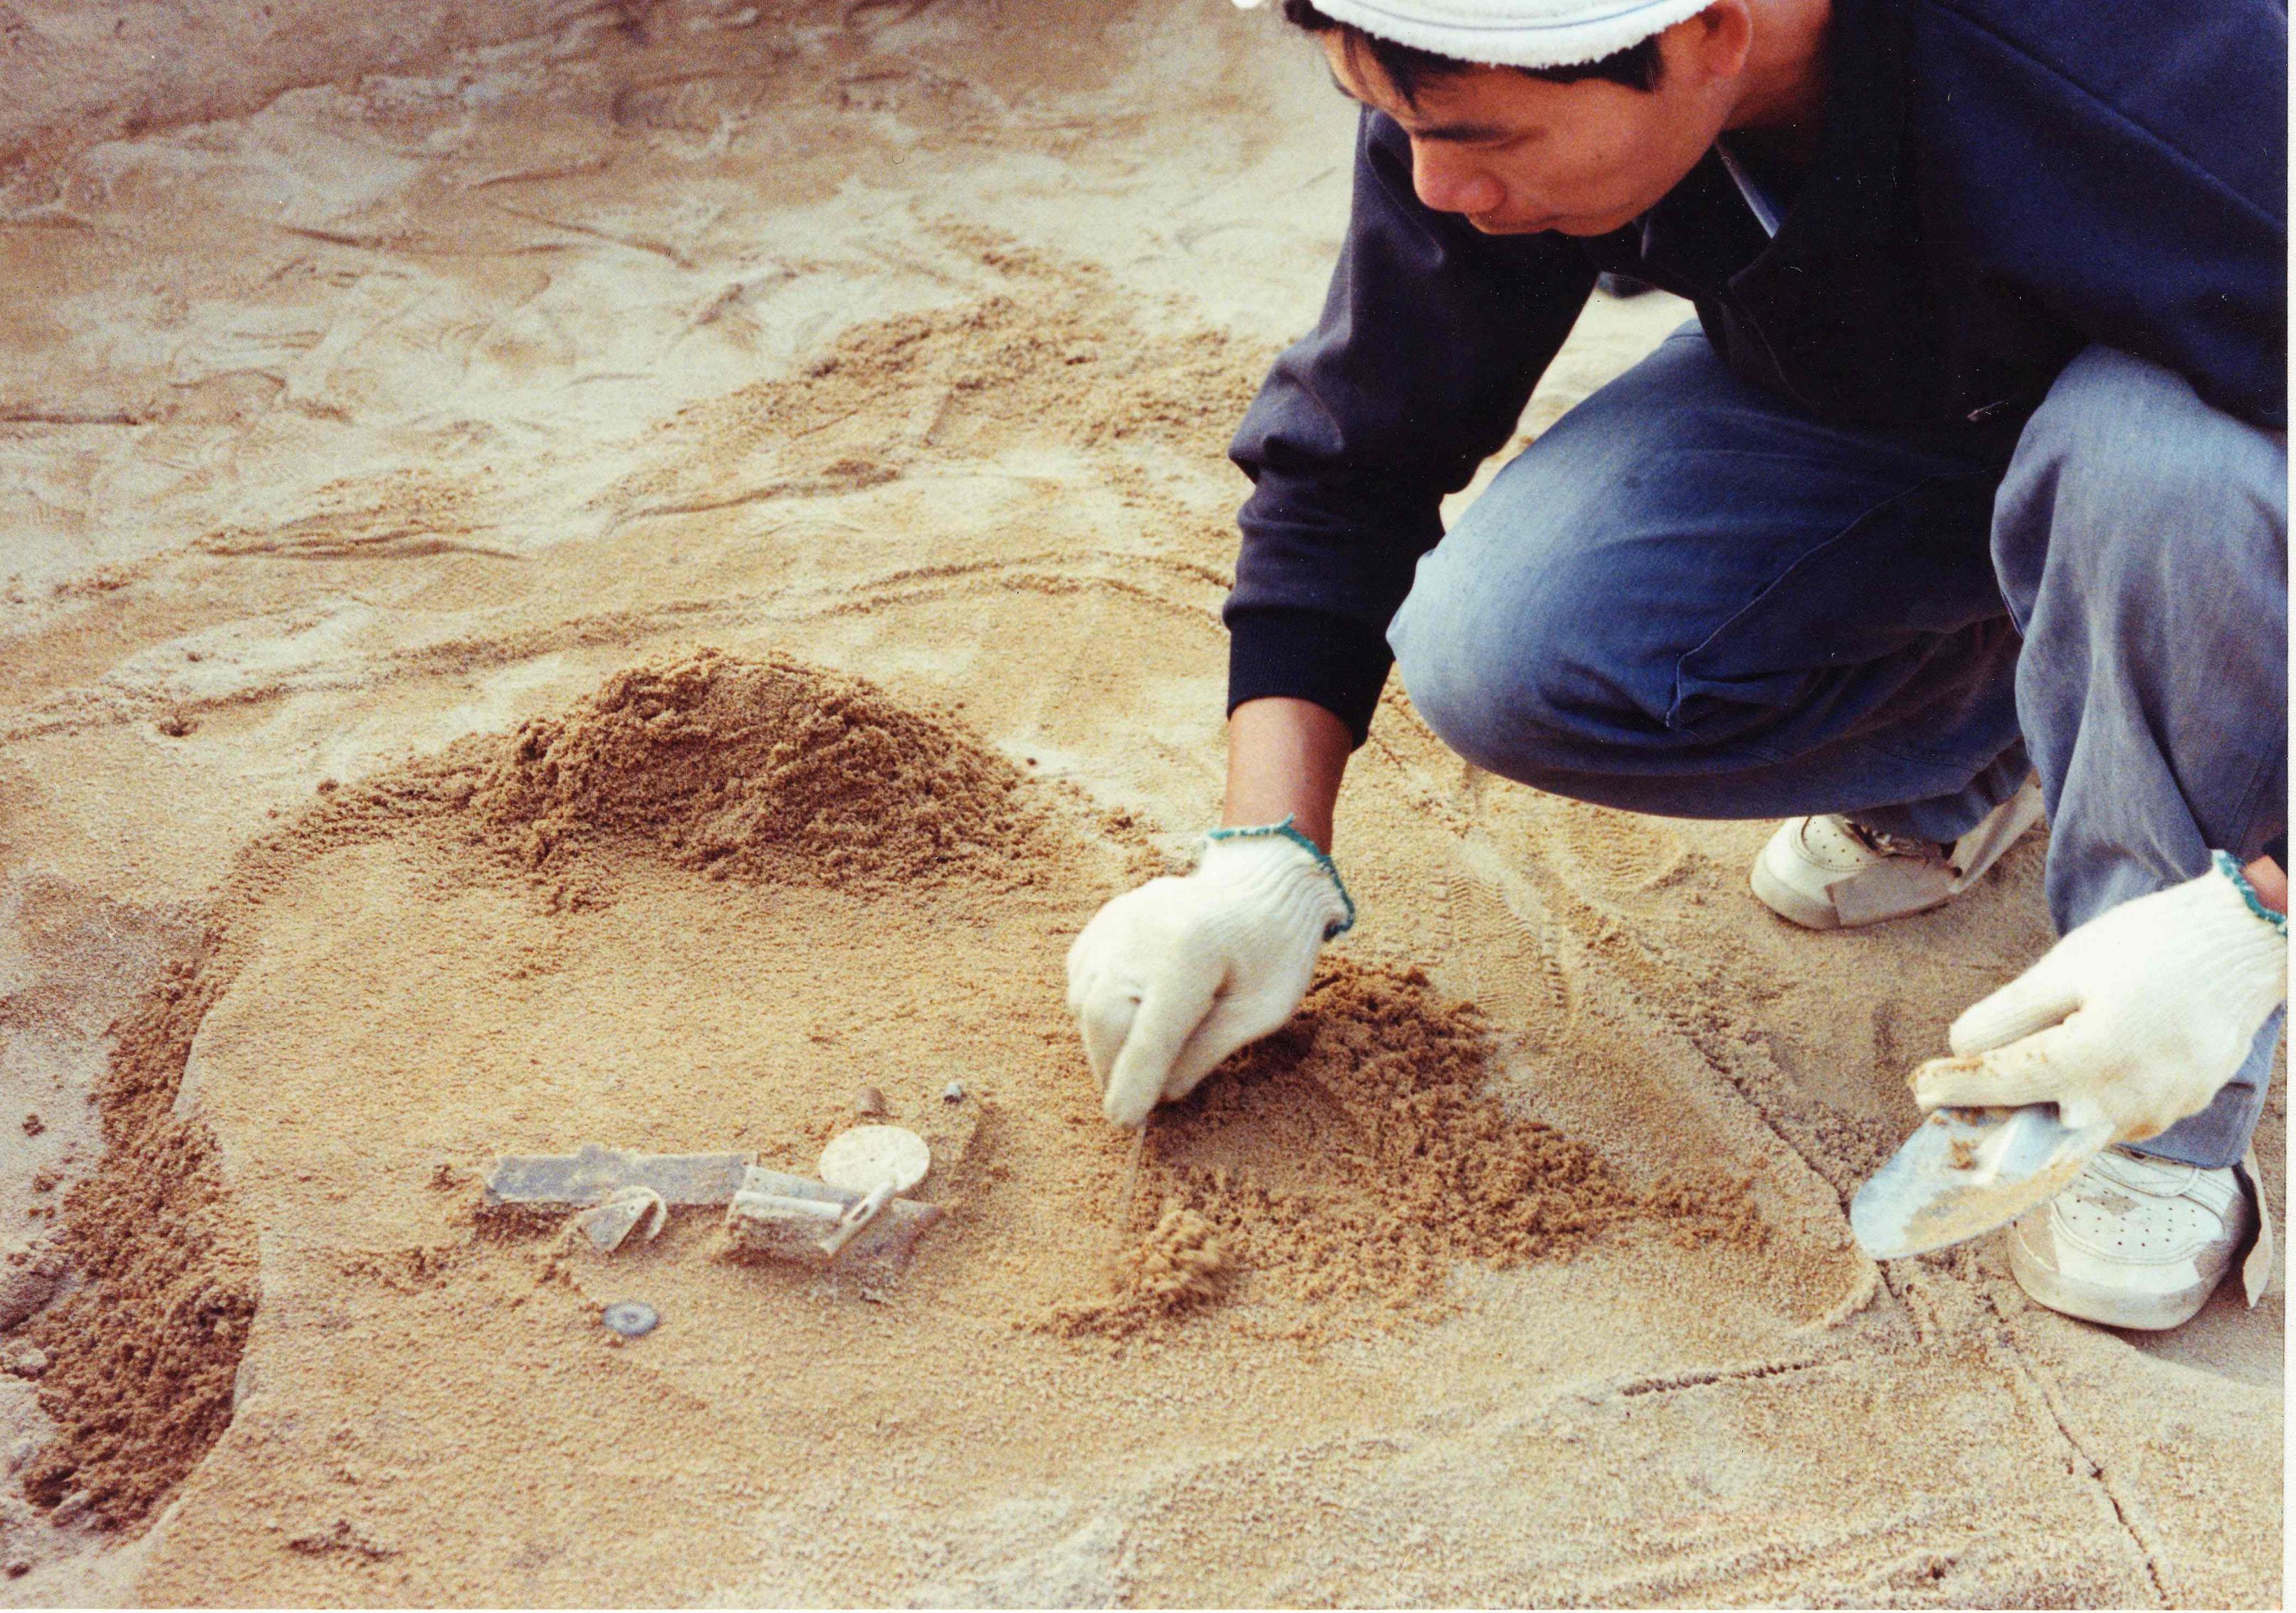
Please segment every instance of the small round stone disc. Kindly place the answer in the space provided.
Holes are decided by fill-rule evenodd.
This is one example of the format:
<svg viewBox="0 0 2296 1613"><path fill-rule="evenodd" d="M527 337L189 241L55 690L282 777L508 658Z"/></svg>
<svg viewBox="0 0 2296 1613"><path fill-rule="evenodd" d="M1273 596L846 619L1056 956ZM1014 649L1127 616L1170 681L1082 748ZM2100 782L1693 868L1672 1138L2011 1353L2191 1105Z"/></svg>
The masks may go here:
<svg viewBox="0 0 2296 1613"><path fill-rule="evenodd" d="M610 1330L624 1337L633 1338L644 1336L657 1326L660 1317L652 1307L641 1302L626 1301L609 1304L603 1313L602 1321Z"/></svg>
<svg viewBox="0 0 2296 1613"><path fill-rule="evenodd" d="M897 1191L905 1190L922 1181L931 1167L931 1151L922 1137L906 1128L886 1125L866 1125L848 1129L829 1141L818 1163L822 1179L830 1185L853 1191L870 1192L890 1177Z"/></svg>

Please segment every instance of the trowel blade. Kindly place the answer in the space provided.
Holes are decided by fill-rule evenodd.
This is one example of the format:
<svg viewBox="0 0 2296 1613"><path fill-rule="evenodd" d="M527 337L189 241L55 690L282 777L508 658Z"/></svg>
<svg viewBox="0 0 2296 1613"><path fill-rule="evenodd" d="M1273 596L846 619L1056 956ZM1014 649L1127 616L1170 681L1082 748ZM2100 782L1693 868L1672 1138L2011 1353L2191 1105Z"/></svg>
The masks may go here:
<svg viewBox="0 0 2296 1613"><path fill-rule="evenodd" d="M1953 1245L2000 1227L2057 1195L2112 1139L2109 1123L2075 1129L2063 1124L2054 1103L2012 1108L1941 1108L1934 1112L1856 1194L1850 1208L1851 1229L1861 1248L1875 1259L1903 1258Z"/></svg>

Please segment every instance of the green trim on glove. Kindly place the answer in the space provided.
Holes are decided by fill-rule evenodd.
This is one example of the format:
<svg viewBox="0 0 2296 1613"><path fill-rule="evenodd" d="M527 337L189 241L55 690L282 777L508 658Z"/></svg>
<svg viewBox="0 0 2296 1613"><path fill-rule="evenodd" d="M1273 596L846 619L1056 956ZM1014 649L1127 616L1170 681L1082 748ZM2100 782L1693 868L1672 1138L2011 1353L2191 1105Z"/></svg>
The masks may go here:
<svg viewBox="0 0 2296 1613"><path fill-rule="evenodd" d="M2229 854L2221 850L2211 852L2215 868L2230 880L2251 911L2272 926L2284 940L2288 934L2286 916L2274 911L2264 905L2240 867Z"/></svg>
<svg viewBox="0 0 2296 1613"><path fill-rule="evenodd" d="M1332 880L1345 908L1345 919L1326 928L1324 940L1329 941L1352 929L1357 920L1356 907L1332 858L1295 826L1295 815L1290 815L1275 825L1218 827L1207 832L1207 842L1254 837L1273 837L1287 839L1309 852Z"/></svg>

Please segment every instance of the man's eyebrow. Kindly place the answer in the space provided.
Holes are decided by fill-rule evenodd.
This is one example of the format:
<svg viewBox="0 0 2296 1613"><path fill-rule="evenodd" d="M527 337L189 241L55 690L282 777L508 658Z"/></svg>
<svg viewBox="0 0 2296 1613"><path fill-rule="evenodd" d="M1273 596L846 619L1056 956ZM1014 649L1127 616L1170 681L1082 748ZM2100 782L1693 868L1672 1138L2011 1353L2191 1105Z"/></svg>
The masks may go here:
<svg viewBox="0 0 2296 1613"><path fill-rule="evenodd" d="M1459 124L1406 129L1414 139L1446 143L1479 143L1507 138L1510 131L1495 127L1473 124Z"/></svg>
<svg viewBox="0 0 2296 1613"><path fill-rule="evenodd" d="M1475 143L1505 138L1509 131L1492 126L1469 123L1414 128L1403 125L1396 120L1414 139L1447 143ZM1369 105L1351 91L1327 67L1327 75L1334 90L1344 98L1364 105Z"/></svg>

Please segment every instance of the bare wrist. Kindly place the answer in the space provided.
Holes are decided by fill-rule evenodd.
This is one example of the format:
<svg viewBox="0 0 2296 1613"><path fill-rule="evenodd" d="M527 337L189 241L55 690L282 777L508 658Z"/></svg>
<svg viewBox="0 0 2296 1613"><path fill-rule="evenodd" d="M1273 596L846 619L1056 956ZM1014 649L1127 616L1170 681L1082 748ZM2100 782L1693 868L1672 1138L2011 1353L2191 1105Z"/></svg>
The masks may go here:
<svg viewBox="0 0 2296 1613"><path fill-rule="evenodd" d="M1267 697L1240 704L1230 715L1226 794L1222 823L1229 827L1263 825L1288 819L1323 852L1332 846L1333 808L1352 744L1352 734L1336 715L1312 702L1287 697Z"/></svg>
<svg viewBox="0 0 2296 1613"><path fill-rule="evenodd" d="M2287 912L2288 882L2285 871L2270 857L2261 857L2249 864L2242 870L2258 900L2267 908L2284 915Z"/></svg>

